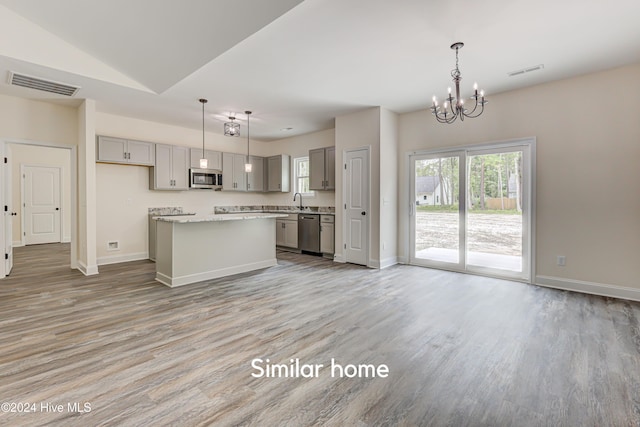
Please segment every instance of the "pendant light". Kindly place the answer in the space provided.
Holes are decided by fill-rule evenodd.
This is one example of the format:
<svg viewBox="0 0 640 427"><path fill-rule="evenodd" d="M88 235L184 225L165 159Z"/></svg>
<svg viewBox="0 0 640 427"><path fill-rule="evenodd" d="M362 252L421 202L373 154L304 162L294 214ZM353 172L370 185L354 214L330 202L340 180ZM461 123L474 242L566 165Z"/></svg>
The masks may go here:
<svg viewBox="0 0 640 427"><path fill-rule="evenodd" d="M234 122L235 118L236 117L230 116L229 117L230 122L228 122L224 123L224 136L239 137L240 135L240 124Z"/></svg>
<svg viewBox="0 0 640 427"><path fill-rule="evenodd" d="M251 173L252 171L252 164L250 163L249 146L250 142L249 123L249 118L252 113L251 111L244 111L247 116L247 156L245 166L245 172L247 173Z"/></svg>
<svg viewBox="0 0 640 427"><path fill-rule="evenodd" d="M198 101L202 103L202 157L200 160L200 169L207 169L208 167L208 161L205 155L205 126L204 105L208 102L207 99L202 98Z"/></svg>

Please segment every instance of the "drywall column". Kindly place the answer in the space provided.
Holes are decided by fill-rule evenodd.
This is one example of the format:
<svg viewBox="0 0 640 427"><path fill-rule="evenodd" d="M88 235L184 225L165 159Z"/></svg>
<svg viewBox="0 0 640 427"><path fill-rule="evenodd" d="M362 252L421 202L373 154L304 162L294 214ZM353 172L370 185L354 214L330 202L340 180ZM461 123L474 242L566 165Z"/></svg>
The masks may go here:
<svg viewBox="0 0 640 427"><path fill-rule="evenodd" d="M85 100L78 109L78 233L78 268L86 275L98 274L96 250L96 208L97 202L96 198L95 127L95 100Z"/></svg>
<svg viewBox="0 0 640 427"><path fill-rule="evenodd" d="M380 133L380 107L376 107L343 116L336 117L335 121L336 159L336 188L335 192L336 208L335 231L335 261L345 261L343 232L344 209L343 194L344 160L343 155L345 150L368 147L370 151L370 175L371 179L369 189L370 193L369 232L369 249L368 266L376 268L380 267Z"/></svg>
<svg viewBox="0 0 640 427"><path fill-rule="evenodd" d="M381 109L380 124L380 211L379 215L380 221L380 238L379 249L380 269L396 264L398 260L398 192L399 185L398 156L398 115L386 109Z"/></svg>

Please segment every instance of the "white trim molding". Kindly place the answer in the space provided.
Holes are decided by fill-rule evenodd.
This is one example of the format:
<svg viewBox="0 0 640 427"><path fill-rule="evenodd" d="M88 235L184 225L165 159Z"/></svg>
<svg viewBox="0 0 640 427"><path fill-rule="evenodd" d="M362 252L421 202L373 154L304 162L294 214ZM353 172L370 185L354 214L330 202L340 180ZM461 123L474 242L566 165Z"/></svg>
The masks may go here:
<svg viewBox="0 0 640 427"><path fill-rule="evenodd" d="M398 264L398 257L387 257L389 258L382 259L380 262L380 267L378 268L382 269Z"/></svg>
<svg viewBox="0 0 640 427"><path fill-rule="evenodd" d="M97 266L104 265L113 264L127 262L143 260L149 259L148 253L144 252L145 253L136 253L121 255L117 255L101 257L97 259Z"/></svg>
<svg viewBox="0 0 640 427"><path fill-rule="evenodd" d="M86 266L81 260L77 260L77 269L81 272L86 276L96 275L99 274L98 269L98 265Z"/></svg>
<svg viewBox="0 0 640 427"><path fill-rule="evenodd" d="M597 283L563 278L548 276L536 276L535 284L546 287L602 296L636 301L640 301L640 289L626 287L615 285Z"/></svg>
<svg viewBox="0 0 640 427"><path fill-rule="evenodd" d="M243 273L271 267L278 265L277 260L274 258L241 265L220 268L208 271L191 274L175 277L171 277L160 272L156 272L155 280L169 287L176 287L198 282L215 279L231 275Z"/></svg>

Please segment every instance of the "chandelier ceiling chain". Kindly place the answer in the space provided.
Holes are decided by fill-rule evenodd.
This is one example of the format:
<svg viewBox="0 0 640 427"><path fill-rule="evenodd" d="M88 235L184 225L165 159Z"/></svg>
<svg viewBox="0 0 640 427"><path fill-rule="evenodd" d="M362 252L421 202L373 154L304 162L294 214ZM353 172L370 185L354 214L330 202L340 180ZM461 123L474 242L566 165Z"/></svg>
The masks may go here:
<svg viewBox="0 0 640 427"><path fill-rule="evenodd" d="M438 102L436 96L433 96L431 109L432 113L436 118L438 122L450 124L456 121L459 117L462 122L465 117L471 118L475 118L479 116L483 113L485 104L489 103L485 99L483 89L478 94L477 83L474 83L474 94L469 98L474 100L474 108L470 111L464 107L464 100L460 95L460 81L462 80L461 73L459 69L459 50L465 45L461 41L451 45L451 49L456 50L456 62L455 69L451 70L451 75L455 84L455 98L453 97L451 87L448 88L448 95L441 108Z"/></svg>

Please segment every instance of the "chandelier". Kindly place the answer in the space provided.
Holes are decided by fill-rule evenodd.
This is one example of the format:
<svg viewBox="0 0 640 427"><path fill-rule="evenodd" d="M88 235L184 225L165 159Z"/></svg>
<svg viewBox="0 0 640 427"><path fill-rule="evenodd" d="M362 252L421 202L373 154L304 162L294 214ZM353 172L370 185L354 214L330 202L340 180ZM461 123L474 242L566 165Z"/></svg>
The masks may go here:
<svg viewBox="0 0 640 427"><path fill-rule="evenodd" d="M228 122L224 123L224 135L226 136L239 137L240 135L240 126L239 124L234 122L236 118L232 116L229 117L230 122Z"/></svg>
<svg viewBox="0 0 640 427"><path fill-rule="evenodd" d="M433 114L436 118L438 122L451 124L459 117L462 122L465 117L471 118L475 118L479 116L483 113L485 104L489 102L485 100L483 89L478 94L478 88L477 83L474 83L474 94L469 98L474 101L473 109L470 111L464 106L464 100L460 95L460 89L461 73L458 66L458 51L465 45L461 41L451 45L451 49L455 49L456 53L456 65L455 69L451 71L451 75L455 84L455 99L452 95L452 90L450 86L448 89L448 96L441 107L438 103L436 96L433 96L433 102L430 108Z"/></svg>

